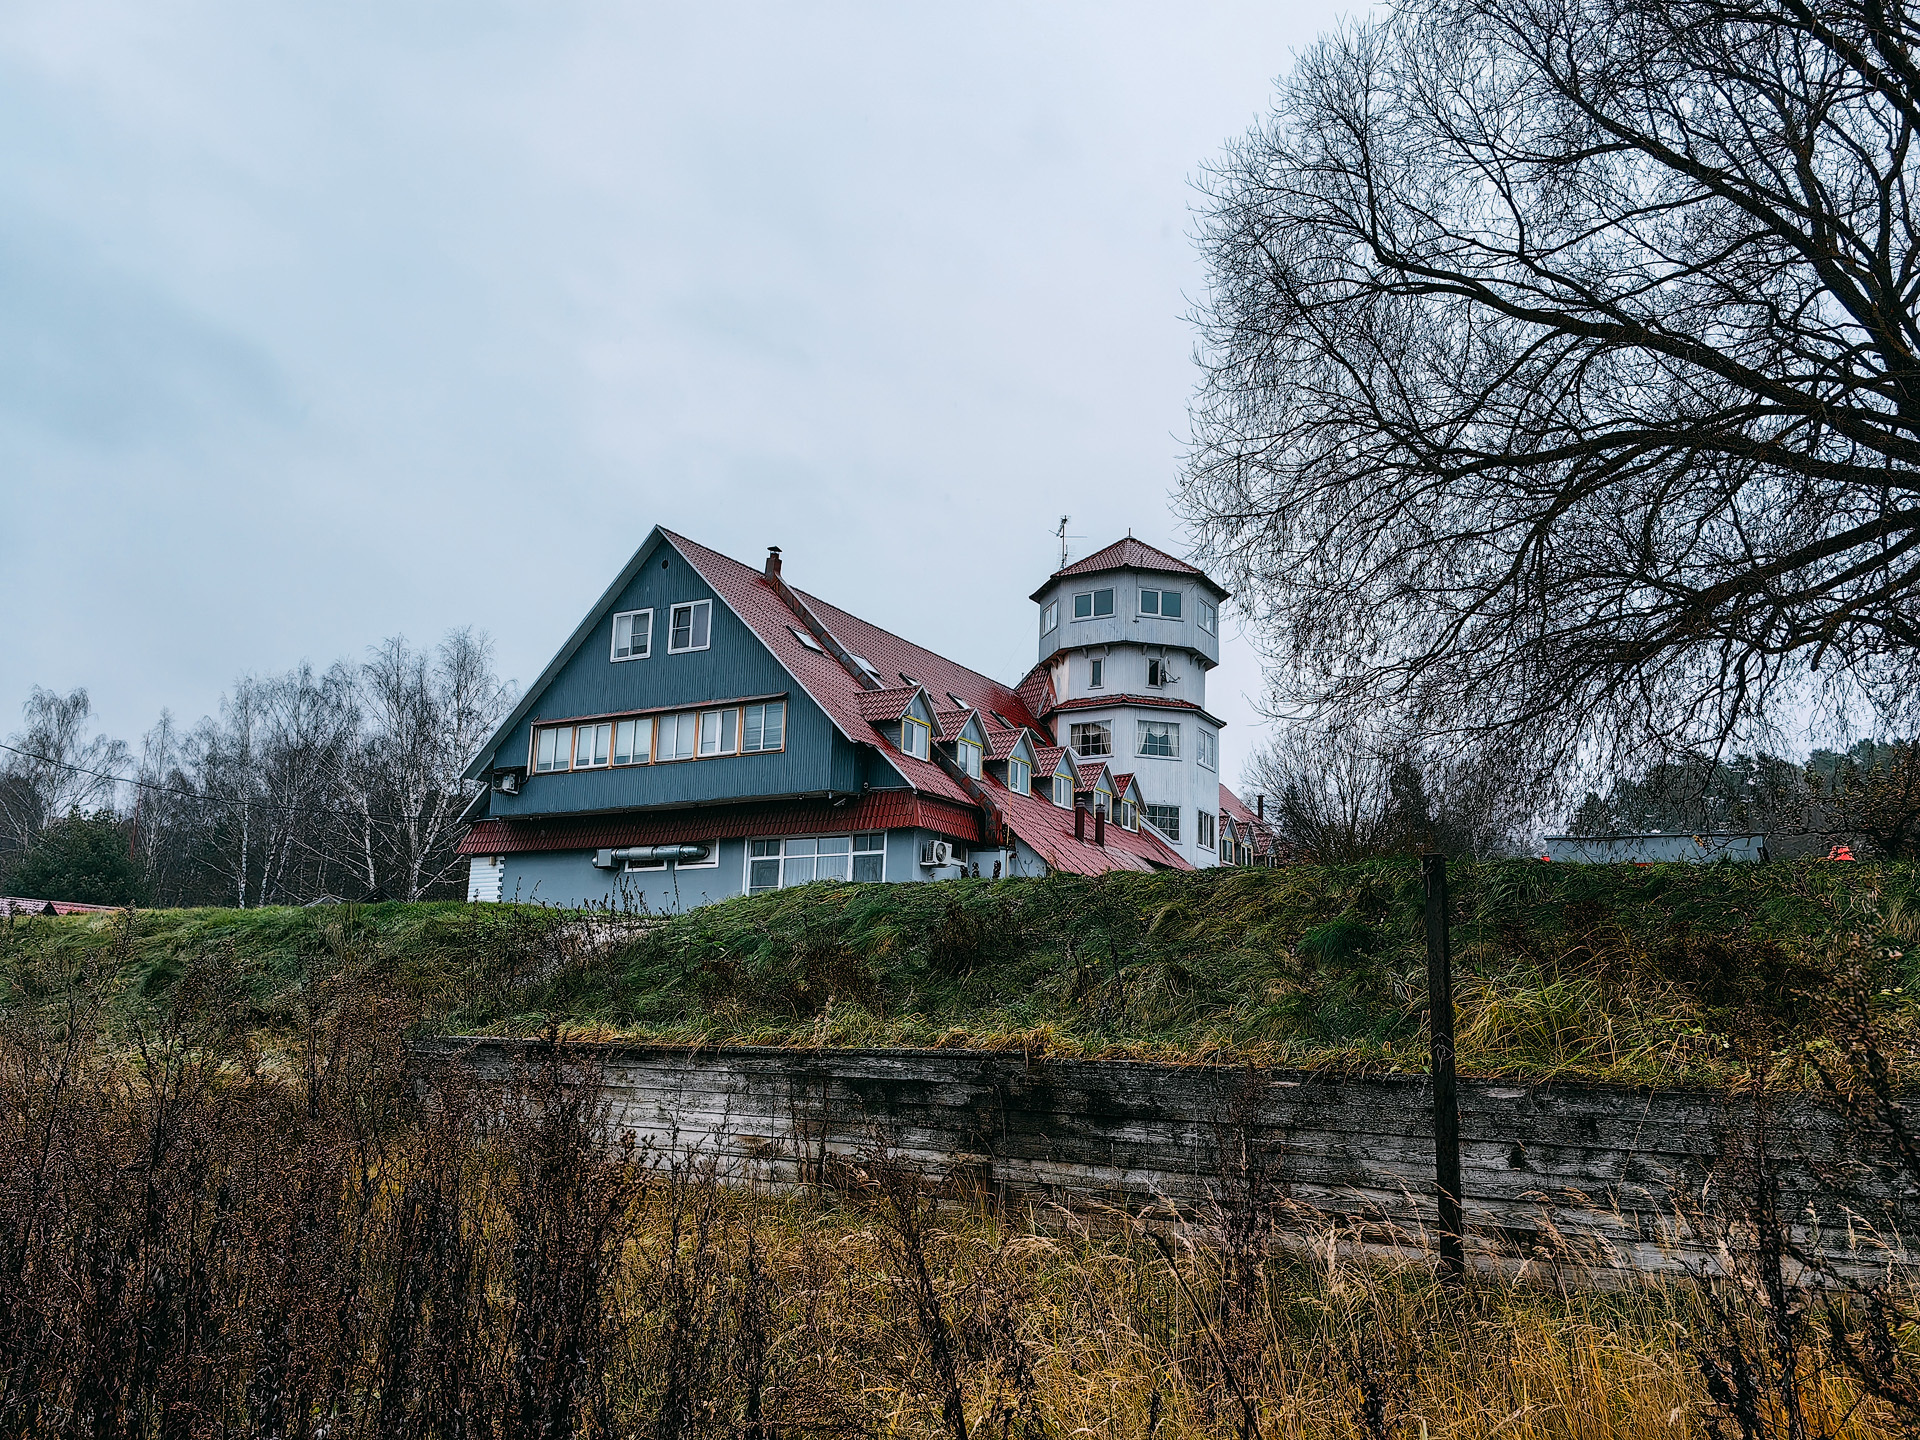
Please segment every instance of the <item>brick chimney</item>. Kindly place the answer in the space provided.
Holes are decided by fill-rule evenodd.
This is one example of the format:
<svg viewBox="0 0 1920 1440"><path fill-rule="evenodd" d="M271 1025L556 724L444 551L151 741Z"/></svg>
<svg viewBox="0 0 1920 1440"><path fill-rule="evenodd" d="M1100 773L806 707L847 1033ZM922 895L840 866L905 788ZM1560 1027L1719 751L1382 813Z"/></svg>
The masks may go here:
<svg viewBox="0 0 1920 1440"><path fill-rule="evenodd" d="M1074 837L1077 842L1084 843L1086 838L1086 807L1076 802L1075 809Z"/></svg>
<svg viewBox="0 0 1920 1440"><path fill-rule="evenodd" d="M1256 794L1256 817L1262 821L1264 820L1264 794Z"/></svg>
<svg viewBox="0 0 1920 1440"><path fill-rule="evenodd" d="M770 579L778 579L781 574L781 548L777 546L770 546L765 566L765 574Z"/></svg>

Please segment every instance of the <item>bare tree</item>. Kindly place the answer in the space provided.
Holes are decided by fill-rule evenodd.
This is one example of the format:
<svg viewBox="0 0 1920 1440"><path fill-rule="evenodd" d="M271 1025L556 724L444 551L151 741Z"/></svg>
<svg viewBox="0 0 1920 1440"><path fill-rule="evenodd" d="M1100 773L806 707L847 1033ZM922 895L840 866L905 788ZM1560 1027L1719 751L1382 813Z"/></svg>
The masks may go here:
<svg viewBox="0 0 1920 1440"><path fill-rule="evenodd" d="M431 655L411 650L403 636L390 638L377 648L356 677L366 722L350 771L350 794L358 815L354 838L355 866L369 893L386 893L397 899L416 900L444 882L460 862L454 853L460 814L473 795L461 771L511 704L511 692L493 673L490 639L468 628L450 632Z"/></svg>
<svg viewBox="0 0 1920 1440"><path fill-rule="evenodd" d="M8 738L9 751L0 752L0 850L24 847L48 821L78 811L95 811L114 802L117 776L126 763L126 745L103 734L86 735L93 712L87 690L79 687L65 696L35 686L23 708L25 727Z"/></svg>
<svg viewBox="0 0 1920 1440"><path fill-rule="evenodd" d="M1920 26L1899 0L1404 0L1382 20L1325 39L1301 59L1267 119L1208 169L1201 243L1210 273L1184 510L1232 577L1276 666L1278 696L1344 718L1393 716L1420 735L1497 741L1509 767L1564 772L1579 759L1643 757L1679 744L1719 751L1792 701L1898 720L1920 697L1920 250L1906 168L1920 116Z"/></svg>
<svg viewBox="0 0 1920 1440"><path fill-rule="evenodd" d="M1509 850L1531 817L1530 791L1474 757L1431 756L1357 731L1297 724L1284 729L1252 759L1246 776L1250 788L1272 797L1266 820L1288 842L1321 863L1339 863L1435 847L1455 855L1482 858Z"/></svg>

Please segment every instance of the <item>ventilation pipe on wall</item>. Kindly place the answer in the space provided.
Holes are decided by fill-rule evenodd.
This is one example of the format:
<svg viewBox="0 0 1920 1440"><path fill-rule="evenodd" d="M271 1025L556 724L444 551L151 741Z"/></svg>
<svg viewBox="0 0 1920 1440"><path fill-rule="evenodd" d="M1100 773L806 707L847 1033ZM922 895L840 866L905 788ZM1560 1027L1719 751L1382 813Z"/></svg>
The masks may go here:
<svg viewBox="0 0 1920 1440"><path fill-rule="evenodd" d="M698 862L707 858L711 850L710 845L703 843L682 843L597 850L593 864L598 868L610 869L624 863L660 861Z"/></svg>

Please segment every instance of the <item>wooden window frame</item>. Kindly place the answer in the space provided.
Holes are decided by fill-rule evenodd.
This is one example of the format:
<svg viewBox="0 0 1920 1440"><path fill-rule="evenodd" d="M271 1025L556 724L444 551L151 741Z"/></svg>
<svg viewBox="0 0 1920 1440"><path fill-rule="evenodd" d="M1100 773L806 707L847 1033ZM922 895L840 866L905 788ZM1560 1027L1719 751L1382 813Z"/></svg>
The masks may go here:
<svg viewBox="0 0 1920 1440"><path fill-rule="evenodd" d="M669 607L669 640L667 651L669 655L703 652L711 648L712 634L712 598L708 598L687 602L676 602ZM695 611L705 606L707 616L706 637L702 643L678 646L674 643L675 617L680 610ZM693 627L691 619L688 628L690 641L692 637Z"/></svg>
<svg viewBox="0 0 1920 1440"><path fill-rule="evenodd" d="M612 635L610 641L610 663L622 663L650 658L653 608L647 608L615 613L613 617ZM618 634L620 621L624 619L630 620L641 616L646 617L646 647L638 652L621 655L618 648ZM632 630L630 625L630 649Z"/></svg>

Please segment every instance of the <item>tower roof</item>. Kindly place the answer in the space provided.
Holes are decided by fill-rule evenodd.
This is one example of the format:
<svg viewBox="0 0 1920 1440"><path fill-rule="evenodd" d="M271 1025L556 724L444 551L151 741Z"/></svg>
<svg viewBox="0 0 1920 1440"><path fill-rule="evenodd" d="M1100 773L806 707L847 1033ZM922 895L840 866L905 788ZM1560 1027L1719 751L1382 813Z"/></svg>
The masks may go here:
<svg viewBox="0 0 1920 1440"><path fill-rule="evenodd" d="M1128 536L1058 570L1029 598L1036 601L1060 578L1126 569L1195 576L1223 599L1231 594L1198 568L1140 540Z"/></svg>

